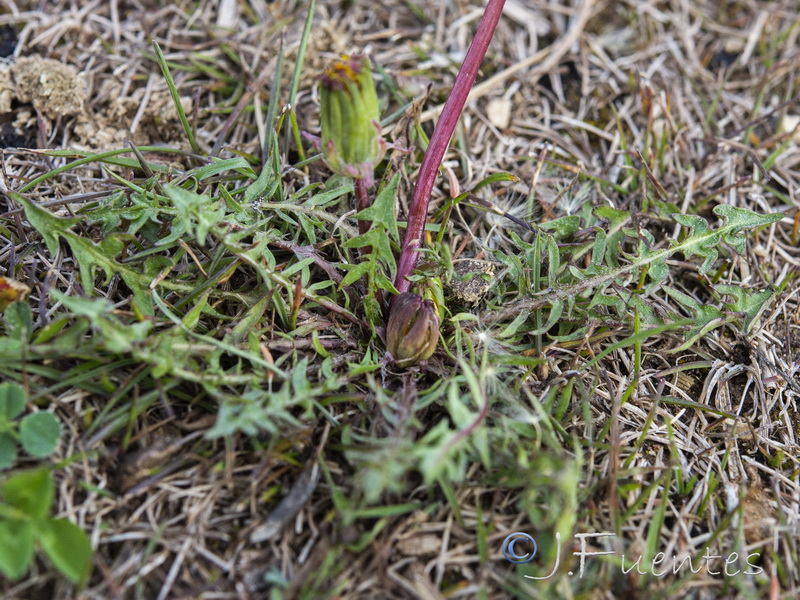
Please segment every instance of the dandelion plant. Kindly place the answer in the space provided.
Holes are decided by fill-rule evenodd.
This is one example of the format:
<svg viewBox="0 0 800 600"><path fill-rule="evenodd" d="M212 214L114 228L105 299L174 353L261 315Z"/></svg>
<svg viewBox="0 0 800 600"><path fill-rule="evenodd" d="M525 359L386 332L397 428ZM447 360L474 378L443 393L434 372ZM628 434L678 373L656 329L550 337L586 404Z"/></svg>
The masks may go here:
<svg viewBox="0 0 800 600"><path fill-rule="evenodd" d="M390 352L399 366L411 366L429 357L433 352L437 342L439 321L430 301L409 292L410 282L408 278L416 264L425 224L434 180L465 103L502 12L504 0L490 0L435 128L420 168L409 208L408 222L401 250L395 282L396 289L400 292L400 296L393 299L387 326Z"/></svg>

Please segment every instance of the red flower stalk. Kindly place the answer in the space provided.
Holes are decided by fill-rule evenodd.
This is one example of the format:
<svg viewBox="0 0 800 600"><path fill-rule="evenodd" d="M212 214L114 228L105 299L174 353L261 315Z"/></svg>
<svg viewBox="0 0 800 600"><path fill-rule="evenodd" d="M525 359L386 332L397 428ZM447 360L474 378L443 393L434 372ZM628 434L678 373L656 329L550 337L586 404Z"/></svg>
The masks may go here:
<svg viewBox="0 0 800 600"><path fill-rule="evenodd" d="M409 209L408 221L399 258L395 284L398 291L402 293L409 290L410 284L408 277L416 265L427 215L430 197L436 175L465 103L502 12L505 0L489 0L474 37L432 135L420 168Z"/></svg>

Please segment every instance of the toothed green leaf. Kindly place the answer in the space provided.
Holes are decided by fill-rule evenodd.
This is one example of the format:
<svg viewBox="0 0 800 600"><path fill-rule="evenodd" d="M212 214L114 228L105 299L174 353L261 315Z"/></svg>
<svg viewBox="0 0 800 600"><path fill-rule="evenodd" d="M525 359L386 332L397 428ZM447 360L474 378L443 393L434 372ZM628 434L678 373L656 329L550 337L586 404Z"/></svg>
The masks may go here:
<svg viewBox="0 0 800 600"><path fill-rule="evenodd" d="M358 236L347 241L344 246L350 248L359 248L370 247L371 251L370 255L386 264L393 270L395 265L395 260L391 248L390 242L385 230L382 226L373 226L367 233Z"/></svg>
<svg viewBox="0 0 800 600"><path fill-rule="evenodd" d="M120 263L115 259L122 251L124 244L117 236L111 236L98 244L71 232L66 232L62 235L69 245L80 267L81 283L86 293L91 293L95 285L94 269L99 268L105 273L105 280L107 284L113 275L119 275L131 291L138 306L145 314L153 315L153 306L149 291L149 280L140 272L126 265Z"/></svg>
<svg viewBox="0 0 800 600"><path fill-rule="evenodd" d="M714 213L726 219L726 224L719 229L723 230L725 242L733 247L740 254L744 254L746 246L746 236L741 232L745 229L750 229L761 226L768 225L781 220L785 216L781 213L761 214L748 210L723 204L716 206L713 210Z"/></svg>
<svg viewBox="0 0 800 600"><path fill-rule="evenodd" d="M655 250L656 241L651 232L642 229L639 233L639 247L638 251L639 255L637 260L642 262L647 265L647 272L650 282L647 287L650 290L656 289L669 275L669 268L666 262L669 254L662 250Z"/></svg>
<svg viewBox="0 0 800 600"><path fill-rule="evenodd" d="M675 300L695 314L694 322L685 335L687 340L682 345L671 351L676 352L684 350L691 346L701 337L720 325L726 322L726 318L723 312L717 307L699 302L690 296L671 287L666 286L664 291Z"/></svg>
<svg viewBox="0 0 800 600"><path fill-rule="evenodd" d="M620 251L620 247L625 237L623 232L623 228L630 220L630 212L622 210L615 209L609 206L600 206L595 209L594 213L597 218L607 222L606 233L606 261L611 266L617 266Z"/></svg>
<svg viewBox="0 0 800 600"><path fill-rule="evenodd" d="M677 214L672 216L679 224L690 229L690 235L681 245L683 246L682 251L687 258L693 255L704 257L704 261L700 267L700 271L704 273L708 271L718 256L718 251L716 248L721 238L722 230L711 231L708 226L708 222L701 217L694 215L685 215Z"/></svg>
<svg viewBox="0 0 800 600"><path fill-rule="evenodd" d="M731 296L734 298L733 302L726 302L725 305L729 310L740 314L743 318L743 329L745 334L749 333L753 326L777 292L773 290L750 290L740 286L724 284L714 286L716 291L723 295Z"/></svg>
<svg viewBox="0 0 800 600"><path fill-rule="evenodd" d="M23 207L27 219L30 223L42 236L49 252L54 256L58 250L58 237L66 232L76 223L81 219L76 217L64 218L55 216L46 209L30 201L20 194L13 192L7 192L11 197Z"/></svg>
<svg viewBox="0 0 800 600"><path fill-rule="evenodd" d="M674 219L680 224L690 229L690 234L684 241L673 245L671 250L675 251L679 250L688 258L694 255L704 258L699 270L704 273L710 269L718 255L717 247L722 240L740 254L744 254L746 250L746 237L743 230L774 223L784 216L780 213L762 215L749 210L723 204L715 207L713 212L724 219L725 223L715 230L710 230L707 221L699 216L691 215L673 215Z"/></svg>
<svg viewBox="0 0 800 600"><path fill-rule="evenodd" d="M357 213L354 217L360 220L369 221L373 222L373 227L378 224L383 226L387 232L389 232L394 240L398 240L398 233L395 215L395 211L397 191L400 179L400 174L396 172L387 186L379 193L371 206Z"/></svg>
<svg viewBox="0 0 800 600"><path fill-rule="evenodd" d="M354 283L366 274L370 270L372 266L370 262L366 261L355 265L349 265L349 269L347 273L340 284L340 288L343 288Z"/></svg>
<svg viewBox="0 0 800 600"><path fill-rule="evenodd" d="M200 244L204 246L206 237L211 229L225 218L225 210L219 206L219 202L205 195L198 194L173 185L164 185L164 191L178 211L177 218L189 235L195 237Z"/></svg>
<svg viewBox="0 0 800 600"><path fill-rule="evenodd" d="M543 230L551 232L553 237L557 240L560 240L569 236L576 232L580 227L580 218L576 215L572 215L559 218L540 224L540 226Z"/></svg>

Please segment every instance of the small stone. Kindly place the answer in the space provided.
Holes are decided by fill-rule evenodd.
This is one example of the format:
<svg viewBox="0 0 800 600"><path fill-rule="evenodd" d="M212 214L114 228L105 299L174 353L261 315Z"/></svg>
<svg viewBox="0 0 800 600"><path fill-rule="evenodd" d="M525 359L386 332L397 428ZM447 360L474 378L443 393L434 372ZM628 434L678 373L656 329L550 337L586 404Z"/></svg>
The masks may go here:
<svg viewBox="0 0 800 600"><path fill-rule="evenodd" d="M421 535L399 540L396 545L397 551L404 556L426 556L435 555L440 552L442 544L442 540L440 536L428 535Z"/></svg>
<svg viewBox="0 0 800 600"><path fill-rule="evenodd" d="M787 114L781 119L779 132L783 134L791 134L793 141L800 144L800 116Z"/></svg>
<svg viewBox="0 0 800 600"><path fill-rule="evenodd" d="M507 129L511 120L511 113L512 103L510 99L502 97L493 99L488 102L486 110L488 118L491 124L501 130Z"/></svg>
<svg viewBox="0 0 800 600"><path fill-rule="evenodd" d="M465 303L474 304L481 300L492 284L496 267L492 262L474 259L463 259L454 261L454 275L447 285L447 291L458 300Z"/></svg>

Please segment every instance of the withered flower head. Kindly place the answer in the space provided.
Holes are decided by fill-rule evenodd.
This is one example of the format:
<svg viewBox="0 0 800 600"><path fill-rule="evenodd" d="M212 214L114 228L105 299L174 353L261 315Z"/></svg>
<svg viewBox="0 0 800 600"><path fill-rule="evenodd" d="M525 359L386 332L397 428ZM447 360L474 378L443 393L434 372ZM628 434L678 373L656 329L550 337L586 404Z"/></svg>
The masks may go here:
<svg viewBox="0 0 800 600"><path fill-rule="evenodd" d="M387 347L398 366L403 368L412 366L432 355L438 343L439 319L434 303L429 300L423 300L419 295L409 292L405 292L395 298L387 326Z"/></svg>
<svg viewBox="0 0 800 600"><path fill-rule="evenodd" d="M365 178L370 186L372 182L374 167L383 157L387 146L381 135L379 106L368 57L360 55L346 56L331 65L320 77L320 90L322 150L328 164L334 172L354 178Z"/></svg>
<svg viewBox="0 0 800 600"><path fill-rule="evenodd" d="M12 279L4 277L0 277L0 313L2 313L8 306L14 302L24 300L30 292L30 288L23 284Z"/></svg>

